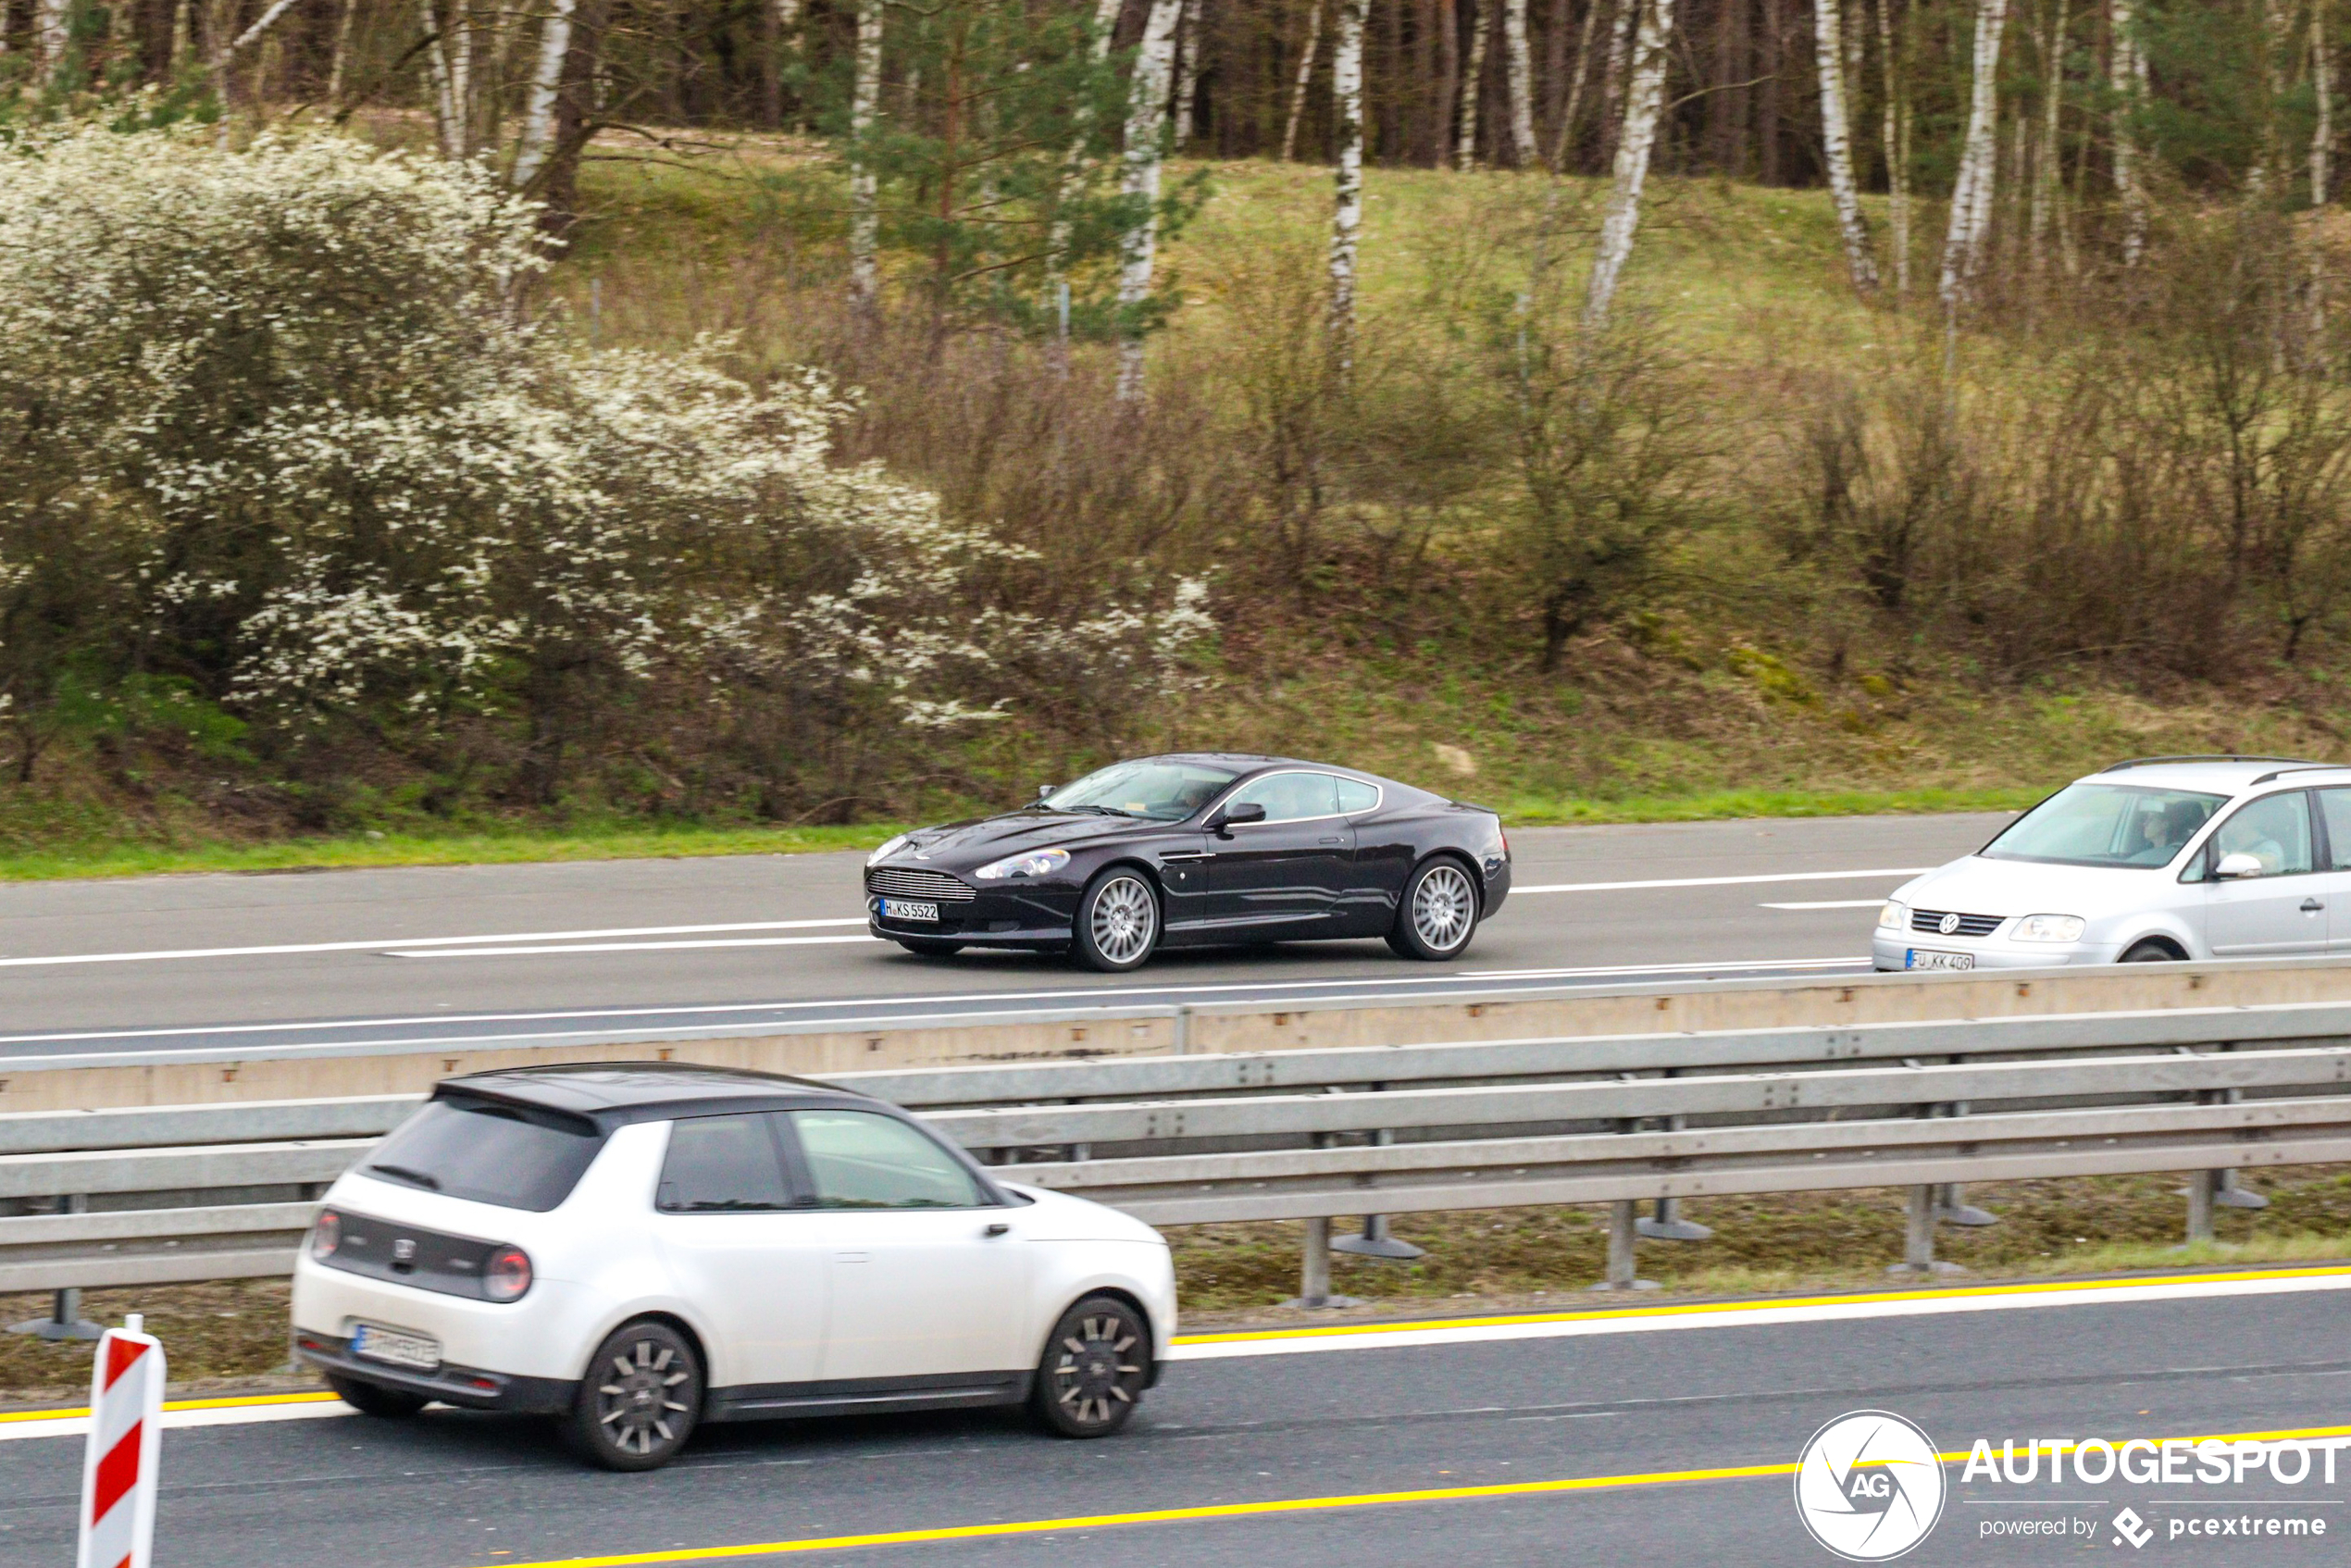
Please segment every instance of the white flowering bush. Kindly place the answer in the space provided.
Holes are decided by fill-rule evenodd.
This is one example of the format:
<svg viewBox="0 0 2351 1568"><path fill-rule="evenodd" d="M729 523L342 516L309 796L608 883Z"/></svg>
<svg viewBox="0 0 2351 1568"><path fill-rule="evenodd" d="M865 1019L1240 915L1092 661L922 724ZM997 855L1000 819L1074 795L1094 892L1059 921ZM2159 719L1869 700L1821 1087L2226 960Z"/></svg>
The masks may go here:
<svg viewBox="0 0 2351 1568"><path fill-rule="evenodd" d="M268 139L234 153L183 135L76 129L0 148L0 720L33 731L66 665L166 672L289 741L342 729L400 743L462 725L504 727L525 790L552 799L568 750L651 703L697 705L717 731L755 730L765 769L1007 715L1050 686L1126 705L1176 681L1188 646L1210 628L1194 584L1156 608L1113 604L1048 623L1018 601L1029 552L943 515L935 497L873 467L838 466L829 441L847 401L815 373L757 388L728 372L723 340L682 355L582 350L527 308L532 280L550 265L534 210L476 168L376 152L333 136Z"/></svg>

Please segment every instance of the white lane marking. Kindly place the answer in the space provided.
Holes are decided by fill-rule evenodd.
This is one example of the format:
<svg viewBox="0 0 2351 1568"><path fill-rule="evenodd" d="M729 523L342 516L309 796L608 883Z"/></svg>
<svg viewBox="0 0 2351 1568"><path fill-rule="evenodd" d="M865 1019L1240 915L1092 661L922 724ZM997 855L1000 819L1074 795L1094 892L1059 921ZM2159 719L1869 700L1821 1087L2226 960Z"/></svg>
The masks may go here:
<svg viewBox="0 0 2351 1568"><path fill-rule="evenodd" d="M1919 876L1936 868L1915 867L1756 875L1717 877L1678 878L1628 881L1534 885L1512 888L1511 894L1585 892L1749 885L1771 883Z"/></svg>
<svg viewBox="0 0 2351 1568"><path fill-rule="evenodd" d="M493 934L431 938L391 938L317 943L178 950L150 950L112 952L0 958L0 967L12 967L224 958L382 950L395 946L412 949L504 942L553 942L602 939L865 926L866 918L857 917Z"/></svg>
<svg viewBox="0 0 2351 1568"><path fill-rule="evenodd" d="M677 941L591 943L557 946L508 946L446 948L426 951L389 950L384 956L406 959L434 959L581 954L675 950L802 946L879 941L883 940L862 934L805 937L703 940ZM841 924L865 924L861 921Z"/></svg>
<svg viewBox="0 0 2351 1568"><path fill-rule="evenodd" d="M2106 1288L1779 1307L1766 1305L1719 1312L1479 1325L1171 1346L1168 1359L1178 1361L1435 1346L1491 1341L1856 1321L1873 1318L2050 1308L2170 1302L2188 1300L2351 1289L2351 1273L2331 1276Z"/></svg>
<svg viewBox="0 0 2351 1568"><path fill-rule="evenodd" d="M1850 909L1882 907L1883 900L1860 900L1767 902L1758 904L1760 908L1787 911Z"/></svg>
<svg viewBox="0 0 2351 1568"><path fill-rule="evenodd" d="M166 1430L352 1416L360 1412L337 1400L290 1404L233 1407L163 1412L159 1425ZM54 1420L0 1423L0 1442L45 1437L86 1437L91 1419L86 1416L71 1416Z"/></svg>
<svg viewBox="0 0 2351 1568"><path fill-rule="evenodd" d="M882 1007L926 1009L952 1004L1077 1001L1166 996L1177 1000L1226 992L1285 992L1319 988L1347 988L1349 992L1382 988L1422 988L1441 999L1446 992L1431 989L1473 981L1807 970L1870 964L1868 957L1847 958L1459 972L1382 979L1333 977L1285 982L1235 982L1189 986L1112 987L1026 991L987 991L929 995L873 996L839 1000L530 1012L488 1014L445 1014L330 1021L200 1026L0 1036L0 1046L29 1044L346 1031L429 1026L731 1016ZM1304 1000L1340 1002L1362 1000L1336 990L1330 997ZM928 1014L909 1010L909 1019Z"/></svg>

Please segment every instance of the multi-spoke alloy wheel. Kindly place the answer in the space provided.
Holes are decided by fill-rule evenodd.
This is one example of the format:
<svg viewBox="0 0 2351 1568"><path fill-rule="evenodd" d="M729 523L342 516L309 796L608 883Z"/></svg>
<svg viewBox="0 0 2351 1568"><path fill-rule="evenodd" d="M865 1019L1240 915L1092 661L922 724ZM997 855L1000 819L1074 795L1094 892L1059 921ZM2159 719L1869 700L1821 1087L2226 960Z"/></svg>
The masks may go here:
<svg viewBox="0 0 2351 1568"><path fill-rule="evenodd" d="M693 1349L677 1330L656 1321L626 1325L608 1338L591 1360L577 1399L568 1436L590 1462L615 1470L649 1470L665 1463L681 1448L699 1419L703 1391L703 1375Z"/></svg>
<svg viewBox="0 0 2351 1568"><path fill-rule="evenodd" d="M1075 931L1076 955L1086 966L1105 972L1137 968L1151 955L1160 935L1160 910L1155 891L1139 873L1120 868L1090 886L1079 902Z"/></svg>
<svg viewBox="0 0 2351 1568"><path fill-rule="evenodd" d="M1421 866L1407 883L1396 927L1388 938L1391 947L1404 956L1431 960L1450 959L1464 950L1474 931L1478 915L1477 895L1467 871L1450 859L1438 859Z"/></svg>
<svg viewBox="0 0 2351 1568"><path fill-rule="evenodd" d="M1149 1379L1151 1343L1148 1330L1133 1306L1112 1297L1092 1297L1080 1301L1060 1319L1040 1363L1031 1401L1038 1414L1052 1430L1070 1437L1099 1437L1114 1432L1129 1419Z"/></svg>

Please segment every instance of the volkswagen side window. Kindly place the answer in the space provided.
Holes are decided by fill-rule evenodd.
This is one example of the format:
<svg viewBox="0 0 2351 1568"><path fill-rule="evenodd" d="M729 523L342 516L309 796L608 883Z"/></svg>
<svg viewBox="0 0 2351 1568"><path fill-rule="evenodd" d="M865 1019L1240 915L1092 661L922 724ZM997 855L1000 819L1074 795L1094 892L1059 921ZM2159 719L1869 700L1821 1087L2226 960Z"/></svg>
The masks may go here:
<svg viewBox="0 0 2351 1568"><path fill-rule="evenodd" d="M2314 869L2312 833L2307 793L2297 790L2271 795L2252 801L2221 824L2211 841L2210 856L2215 869L2231 855L2249 855L2260 864L2260 877L2305 874Z"/></svg>

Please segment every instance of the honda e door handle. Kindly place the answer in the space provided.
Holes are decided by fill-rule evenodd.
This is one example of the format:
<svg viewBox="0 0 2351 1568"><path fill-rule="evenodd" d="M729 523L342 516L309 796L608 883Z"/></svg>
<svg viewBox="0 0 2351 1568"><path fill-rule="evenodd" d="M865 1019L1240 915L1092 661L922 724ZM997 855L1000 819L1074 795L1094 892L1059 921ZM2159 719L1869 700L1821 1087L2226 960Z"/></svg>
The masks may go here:
<svg viewBox="0 0 2351 1568"><path fill-rule="evenodd" d="M1007 1223L999 1222L989 1224L984 1228L983 1235L988 1238L998 1238L1010 1233L1012 1227Z"/></svg>
<svg viewBox="0 0 2351 1568"><path fill-rule="evenodd" d="M2317 913L2322 911L2325 906L2322 902L2315 897L2307 897L2300 905L2300 910L2305 913Z"/></svg>

